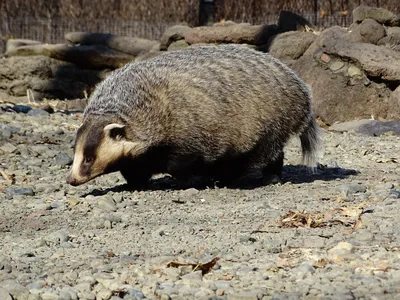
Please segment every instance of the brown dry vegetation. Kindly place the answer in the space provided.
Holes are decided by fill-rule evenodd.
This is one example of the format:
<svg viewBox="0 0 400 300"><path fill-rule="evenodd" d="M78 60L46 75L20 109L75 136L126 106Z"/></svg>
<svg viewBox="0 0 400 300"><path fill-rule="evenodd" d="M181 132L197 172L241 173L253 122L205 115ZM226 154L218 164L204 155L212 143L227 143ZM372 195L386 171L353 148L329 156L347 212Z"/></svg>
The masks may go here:
<svg viewBox="0 0 400 300"><path fill-rule="evenodd" d="M1 0L0 5L0 17L6 19L25 16L41 18L45 18L92 19L132 19L144 21L154 21L170 23L185 21L192 25L197 25L198 19L199 0L161 0L157 1L139 0L97 0L95 6L93 0ZM222 19L249 22L253 23L269 16L278 14L282 9L304 14L316 13L320 16L345 15L349 13L360 4L383 7L396 13L400 12L399 0L244 0L240 1L232 0L216 0L216 20Z"/></svg>

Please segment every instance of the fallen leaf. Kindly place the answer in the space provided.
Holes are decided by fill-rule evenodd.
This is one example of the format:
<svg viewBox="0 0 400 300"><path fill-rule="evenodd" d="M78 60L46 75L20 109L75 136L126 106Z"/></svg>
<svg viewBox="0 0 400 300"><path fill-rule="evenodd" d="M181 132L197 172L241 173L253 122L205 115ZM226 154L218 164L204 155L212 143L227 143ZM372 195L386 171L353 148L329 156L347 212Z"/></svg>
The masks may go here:
<svg viewBox="0 0 400 300"><path fill-rule="evenodd" d="M80 200L76 199L70 199L66 201L68 202L68 204L72 207L73 207L79 204L80 202Z"/></svg>
<svg viewBox="0 0 400 300"><path fill-rule="evenodd" d="M15 175L13 174L7 174L4 169L0 168L0 175L7 181L11 184L14 184L15 182Z"/></svg>
<svg viewBox="0 0 400 300"><path fill-rule="evenodd" d="M358 268L367 269L373 271L379 271L386 272L390 270L391 268L391 267L384 263L380 262L375 262L371 263L360 263L355 265L354 267Z"/></svg>
<svg viewBox="0 0 400 300"><path fill-rule="evenodd" d="M299 263L297 259L293 258L285 258L277 257L276 262L276 266L279 268L293 268L299 265Z"/></svg>
<svg viewBox="0 0 400 300"><path fill-rule="evenodd" d="M343 207L337 208L323 212L318 211L312 212L307 212L303 211L299 212L290 211L285 215L279 219L277 221L279 227L288 228L296 228L298 227L313 228L330 226L336 224L341 224L347 226L354 226L352 230L356 230L362 225L361 216L365 212L362 206L358 206L356 207Z"/></svg>
<svg viewBox="0 0 400 300"><path fill-rule="evenodd" d="M38 141L34 142L34 144L51 144L56 145L60 144L59 142L54 139L48 138L50 137L45 137Z"/></svg>
<svg viewBox="0 0 400 300"><path fill-rule="evenodd" d="M380 265L374 268L371 268L375 271L381 271L386 272L390 270L391 268L391 267L385 264L381 264L383 265Z"/></svg>
<svg viewBox="0 0 400 300"><path fill-rule="evenodd" d="M321 127L325 129L329 128L330 124L329 124L323 120L322 120L319 116L316 121L317 121L317 124Z"/></svg>
<svg viewBox="0 0 400 300"><path fill-rule="evenodd" d="M233 275L231 274L225 274L221 277L217 279L220 280L231 280L233 279Z"/></svg>
<svg viewBox="0 0 400 300"><path fill-rule="evenodd" d="M351 234L355 232L357 230L362 226L362 224L361 213L358 217L356 222L353 228L344 232L346 234Z"/></svg>
<svg viewBox="0 0 400 300"><path fill-rule="evenodd" d="M343 203L347 201L342 197L337 197L337 199L335 201L339 203Z"/></svg>
<svg viewBox="0 0 400 300"><path fill-rule="evenodd" d="M193 271L201 270L203 275L206 274L211 271L211 270L214 266L214 265L221 259L217 257L207 263L201 264L203 263L196 263L176 262L169 262L167 265L167 267L174 267L176 268L182 266L191 266L193 267Z"/></svg>
<svg viewBox="0 0 400 300"><path fill-rule="evenodd" d="M354 230L357 230L362 226L362 222L361 215L360 215L354 227Z"/></svg>
<svg viewBox="0 0 400 300"><path fill-rule="evenodd" d="M307 251L308 250L302 249L294 249L292 250L288 250L290 251L280 253L276 259L275 263L278 268L292 268L296 267L308 256Z"/></svg>
<svg viewBox="0 0 400 300"><path fill-rule="evenodd" d="M323 258L319 260L315 262L314 261L313 267L316 268L322 268L329 264L330 264L334 263L330 260L325 258Z"/></svg>
<svg viewBox="0 0 400 300"><path fill-rule="evenodd" d="M378 157L374 157L370 159L374 161L377 163L398 163L398 159L394 158L384 158Z"/></svg>
<svg viewBox="0 0 400 300"><path fill-rule="evenodd" d="M389 246L387 246L384 248L388 251L400 251L400 245L393 245Z"/></svg>
<svg viewBox="0 0 400 300"><path fill-rule="evenodd" d="M107 258L116 257L116 254L111 251L107 251L105 255L103 255Z"/></svg>

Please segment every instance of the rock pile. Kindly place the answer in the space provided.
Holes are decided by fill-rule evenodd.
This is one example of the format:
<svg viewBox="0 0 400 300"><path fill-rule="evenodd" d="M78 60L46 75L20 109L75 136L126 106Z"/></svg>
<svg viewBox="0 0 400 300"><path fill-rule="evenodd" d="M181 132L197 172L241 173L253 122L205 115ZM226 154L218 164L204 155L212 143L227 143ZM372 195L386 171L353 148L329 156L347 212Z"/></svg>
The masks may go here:
<svg viewBox="0 0 400 300"><path fill-rule="evenodd" d="M175 25L166 30L160 41L156 41L98 33L71 32L65 35L66 44L47 45L27 40L8 40L6 53L2 63L5 67L0 70L0 89L13 96L24 96L27 89L31 89L38 100L44 97L66 99L84 98L85 92L89 95L95 84L104 78L109 71L118 68L131 61L138 61L148 59L168 51L173 51L208 44L240 43L260 51L268 52L293 68L312 88L316 112L320 119L328 125L334 122L368 118L400 120L400 17L382 8L376 8L361 5L353 11L353 23L348 29L336 26L318 32L307 20L290 12L282 11L277 24L254 25L246 23L237 24L231 21L222 22L209 26L192 28L184 25Z"/></svg>
<svg viewBox="0 0 400 300"><path fill-rule="evenodd" d="M353 15L354 23L347 29L336 26L322 31L315 40L299 59L291 64L292 68L312 87L316 110L319 116L327 123L364 118L389 119L400 120L400 38L400 30L397 19L389 12L382 9L360 6L354 10Z"/></svg>
<svg viewBox="0 0 400 300"><path fill-rule="evenodd" d="M135 59L137 55L148 52L154 48L159 49L159 42L136 38L116 36L109 34L74 32L65 35L66 43L51 45L29 40L12 39L7 41L6 53L2 61L3 68L0 69L0 90L11 96L20 97L27 95L27 90L31 90L35 99L40 100L44 98L56 99L82 99L89 95L97 83L106 77L109 71L118 68ZM11 100L2 93L0 100L9 101ZM77 101L79 108L81 103Z"/></svg>

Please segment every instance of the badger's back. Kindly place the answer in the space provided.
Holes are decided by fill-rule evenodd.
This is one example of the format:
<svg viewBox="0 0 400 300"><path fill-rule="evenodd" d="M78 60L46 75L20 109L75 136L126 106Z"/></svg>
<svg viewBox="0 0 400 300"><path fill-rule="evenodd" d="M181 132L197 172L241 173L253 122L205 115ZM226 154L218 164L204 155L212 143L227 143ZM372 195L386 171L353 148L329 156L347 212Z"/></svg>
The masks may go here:
<svg viewBox="0 0 400 300"><path fill-rule="evenodd" d="M285 139L292 133L296 132L307 123L310 116L310 90L291 70L269 55L238 45L225 45L223 46L205 46L167 53L145 61L129 64L115 71L97 87L85 112L85 116L91 114L115 114L131 125L136 133L151 143L167 141L200 150L213 156L230 150L242 152L251 149L261 136L269 135L271 139Z"/></svg>

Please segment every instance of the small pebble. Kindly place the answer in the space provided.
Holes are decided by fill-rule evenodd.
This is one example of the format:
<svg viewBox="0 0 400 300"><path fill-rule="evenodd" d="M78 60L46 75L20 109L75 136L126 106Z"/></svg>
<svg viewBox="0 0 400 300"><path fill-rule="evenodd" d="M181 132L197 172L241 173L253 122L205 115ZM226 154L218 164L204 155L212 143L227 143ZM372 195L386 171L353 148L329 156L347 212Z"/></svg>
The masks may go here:
<svg viewBox="0 0 400 300"><path fill-rule="evenodd" d="M117 208L116 204L111 196L107 195L103 196L98 199L98 205L101 210L108 212L114 212L118 209Z"/></svg>
<svg viewBox="0 0 400 300"><path fill-rule="evenodd" d="M8 291L3 288L0 287L0 299L5 300L13 300L12 296L8 293Z"/></svg>
<svg viewBox="0 0 400 300"><path fill-rule="evenodd" d="M48 116L50 115L47 111L40 109L32 109L27 112L28 117L29 116L40 117Z"/></svg>
<svg viewBox="0 0 400 300"><path fill-rule="evenodd" d="M395 190L391 190L389 194L388 198L393 199L400 199L400 191L398 190L393 189Z"/></svg>
<svg viewBox="0 0 400 300"><path fill-rule="evenodd" d="M60 152L55 158L55 163L62 166L71 165L73 162L73 158L66 153L64 152Z"/></svg>
<svg viewBox="0 0 400 300"><path fill-rule="evenodd" d="M12 192L12 194L26 196L34 196L35 194L32 188L28 187L29 188L13 188L9 190Z"/></svg>
<svg viewBox="0 0 400 300"><path fill-rule="evenodd" d="M365 185L361 184L346 184L341 187L341 190L344 197L350 197L358 193L365 193L367 189Z"/></svg>

